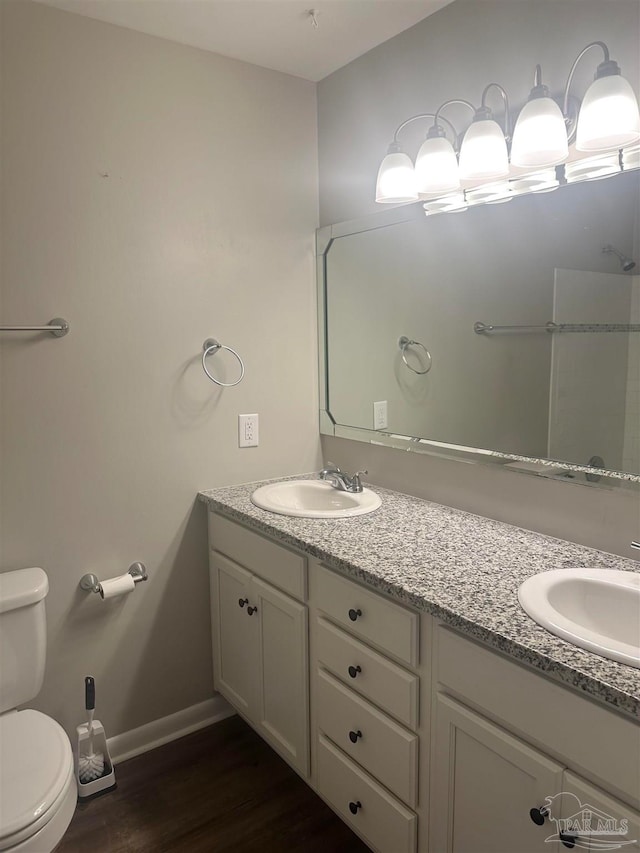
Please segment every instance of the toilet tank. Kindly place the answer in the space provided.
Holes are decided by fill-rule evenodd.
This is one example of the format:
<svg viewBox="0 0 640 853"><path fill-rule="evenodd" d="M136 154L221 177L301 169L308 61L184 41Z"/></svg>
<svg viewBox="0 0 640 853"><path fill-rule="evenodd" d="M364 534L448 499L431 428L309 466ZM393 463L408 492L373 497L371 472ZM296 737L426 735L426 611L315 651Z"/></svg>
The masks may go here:
<svg viewBox="0 0 640 853"><path fill-rule="evenodd" d="M0 714L32 699L39 693L43 682L46 656L46 631L45 600L48 590L48 577L42 569L33 567L0 574Z"/></svg>

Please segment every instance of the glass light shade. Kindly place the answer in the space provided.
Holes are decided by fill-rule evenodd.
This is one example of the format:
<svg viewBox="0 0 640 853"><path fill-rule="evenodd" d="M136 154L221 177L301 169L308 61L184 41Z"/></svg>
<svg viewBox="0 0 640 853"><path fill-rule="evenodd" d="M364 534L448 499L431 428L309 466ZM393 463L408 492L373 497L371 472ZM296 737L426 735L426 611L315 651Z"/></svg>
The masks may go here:
<svg viewBox="0 0 640 853"><path fill-rule="evenodd" d="M519 195L531 193L540 193L553 191L559 187L559 181L558 181L555 168L549 168L544 170L520 177L514 179L510 181L511 191L512 195Z"/></svg>
<svg viewBox="0 0 640 853"><path fill-rule="evenodd" d="M628 170L640 168L640 146L633 146L622 150L622 160L624 169Z"/></svg>
<svg viewBox="0 0 640 853"><path fill-rule="evenodd" d="M582 151L601 151L630 144L640 139L640 117L638 105L634 92L628 81L619 75L611 75L596 79L587 90L580 110L577 127L576 148Z"/></svg>
<svg viewBox="0 0 640 853"><path fill-rule="evenodd" d="M426 138L419 151L416 160L415 172L418 194L427 195L452 192L460 188L460 183L457 158L450 142L444 137Z"/></svg>
<svg viewBox="0 0 640 853"><path fill-rule="evenodd" d="M603 155L588 157L565 164L565 178L568 184L587 180L594 180L616 174L621 171L617 150Z"/></svg>
<svg viewBox="0 0 640 853"><path fill-rule="evenodd" d="M413 163L406 153L400 152L393 152L386 155L381 164L378 173L376 187L376 203L400 203L418 201Z"/></svg>
<svg viewBox="0 0 640 853"><path fill-rule="evenodd" d="M462 181L489 180L496 180L508 175L509 168L507 147L503 131L495 121L490 119L482 119L472 123L466 132L461 146L459 164L459 176Z"/></svg>
<svg viewBox="0 0 640 853"><path fill-rule="evenodd" d="M517 167L534 168L556 165L563 162L568 157L568 146L566 126L562 112L557 104L549 97L540 97L529 101L521 110L514 130L511 153L511 163Z"/></svg>
<svg viewBox="0 0 640 853"><path fill-rule="evenodd" d="M501 203L511 200L511 188L508 180L502 180L500 181L488 183L474 189L467 190L466 194L469 204L490 203Z"/></svg>
<svg viewBox="0 0 640 853"><path fill-rule="evenodd" d="M455 192L442 197L427 202L423 205L426 215L431 215L436 213L449 212L461 212L467 209L467 203L463 192Z"/></svg>

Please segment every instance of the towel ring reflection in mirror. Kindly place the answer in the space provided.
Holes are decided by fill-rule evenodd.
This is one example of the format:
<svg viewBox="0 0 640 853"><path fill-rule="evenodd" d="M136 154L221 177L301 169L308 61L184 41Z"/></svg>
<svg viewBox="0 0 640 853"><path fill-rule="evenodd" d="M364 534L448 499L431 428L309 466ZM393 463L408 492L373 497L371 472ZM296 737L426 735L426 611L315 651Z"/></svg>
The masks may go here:
<svg viewBox="0 0 640 853"><path fill-rule="evenodd" d="M412 340L405 336L401 336L397 342L402 354L402 360L407 367L415 373L419 375L423 375L429 372L432 366L432 357L430 353L422 343ZM406 351L408 347L417 347L421 349L426 357L426 367L421 370L417 369L407 362Z"/></svg>
<svg viewBox="0 0 640 853"><path fill-rule="evenodd" d="M210 380L221 387L232 387L238 385L244 377L245 369L243 361L239 354L234 349L222 344L212 338L204 340L203 347L202 364L204 371ZM240 369L240 375L234 382L223 382L213 376L209 371L207 367L206 360L209 355L214 354L220 350L225 350L231 353L237 359Z"/></svg>

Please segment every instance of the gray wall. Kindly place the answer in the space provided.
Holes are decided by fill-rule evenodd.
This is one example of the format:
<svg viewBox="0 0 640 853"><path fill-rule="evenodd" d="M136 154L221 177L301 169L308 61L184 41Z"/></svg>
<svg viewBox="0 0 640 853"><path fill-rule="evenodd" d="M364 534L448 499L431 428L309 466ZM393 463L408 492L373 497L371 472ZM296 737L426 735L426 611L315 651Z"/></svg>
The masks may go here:
<svg viewBox="0 0 640 853"><path fill-rule="evenodd" d="M432 110L451 97L462 97L478 103L484 84L494 80L507 87L513 105L520 106L527 98L536 62L542 64L544 78L555 95L562 92L573 58L590 40L605 40L627 79L636 87L640 76L638 44L640 5L626 0L556 0L552 3L539 0L459 0L331 75L318 85L320 210L321 225L357 218L380 210L373 200L376 172L396 126L409 115ZM640 503L637 495L618 488L595 490L569 483L545 481L520 474L419 456L338 439L323 438L324 456L348 468L369 467L370 480L485 515L633 557L628 542L640 532ZM583 94L600 59L595 49L583 59L575 78L575 93ZM417 124L418 130L403 137L408 151L414 155L426 129ZM468 119L466 110L453 108L446 115L460 123Z"/></svg>
<svg viewBox="0 0 640 853"><path fill-rule="evenodd" d="M313 236L317 221L316 117L315 86L309 82L29 2L3 2L2 83L2 322L21 324L65 316L72 326L67 338L2 334L1 570L41 564L49 574L49 658L44 688L35 705L59 719L70 732L82 719L82 676L89 672L97 678L99 714L110 736L199 702L212 695L205 509L194 501L198 489L313 469L318 463ZM219 390L205 376L200 365L201 345L208 335L236 348L246 361L246 377L239 387ZM146 562L152 578L126 598L107 602L77 591L78 580L88 570L103 578L123 573L135 558ZM237 414L260 412L260 447L237 449ZM234 378L234 363L215 356L210 368Z"/></svg>

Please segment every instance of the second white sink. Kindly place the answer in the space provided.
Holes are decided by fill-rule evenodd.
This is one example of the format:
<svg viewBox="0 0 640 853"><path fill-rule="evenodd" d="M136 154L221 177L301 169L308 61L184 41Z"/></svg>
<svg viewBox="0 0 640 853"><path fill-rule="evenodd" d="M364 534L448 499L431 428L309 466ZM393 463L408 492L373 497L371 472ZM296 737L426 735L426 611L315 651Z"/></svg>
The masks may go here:
<svg viewBox="0 0 640 853"><path fill-rule="evenodd" d="M552 633L576 645L617 661L640 669L640 573L617 570L579 568L554 570L536 575L525 581L518 590L519 603L530 617Z"/></svg>
<svg viewBox="0 0 640 853"><path fill-rule="evenodd" d="M362 492L354 493L338 490L328 482L317 480L293 480L270 484L260 487L251 495L251 501L257 506L268 511L289 516L312 518L340 518L360 515L372 512L380 506L381 500L379 495L365 487Z"/></svg>

